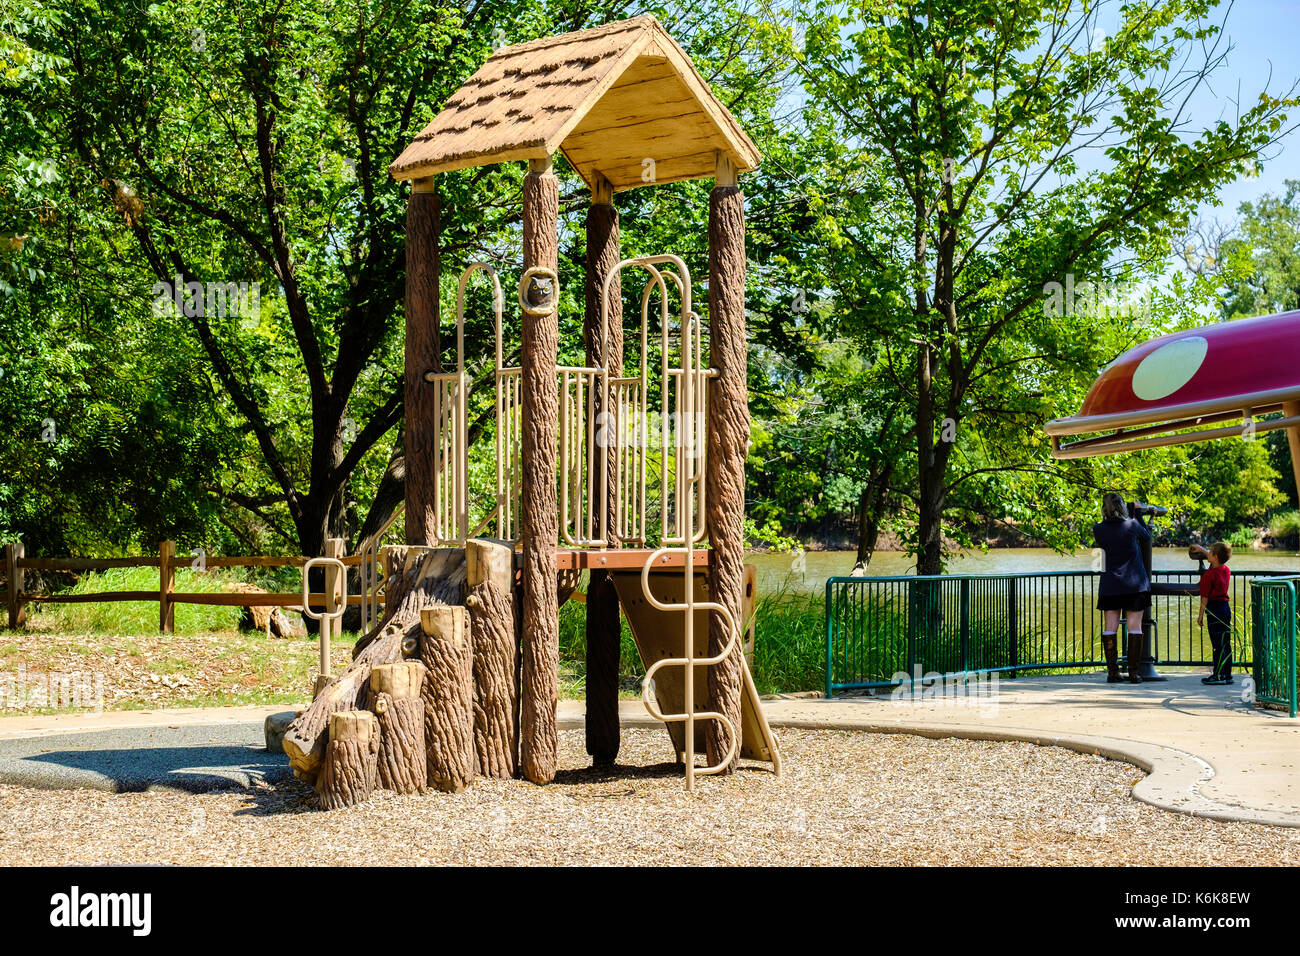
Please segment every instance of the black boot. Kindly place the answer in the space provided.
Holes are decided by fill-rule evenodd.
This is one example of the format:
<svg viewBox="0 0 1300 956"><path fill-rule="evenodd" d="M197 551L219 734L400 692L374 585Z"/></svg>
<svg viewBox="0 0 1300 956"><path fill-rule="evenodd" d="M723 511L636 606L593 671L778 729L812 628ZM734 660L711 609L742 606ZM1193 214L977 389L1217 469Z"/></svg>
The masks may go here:
<svg viewBox="0 0 1300 956"><path fill-rule="evenodd" d="M1127 649L1128 677L1129 683L1142 683L1143 680L1139 673L1140 667L1145 655L1145 634L1140 630L1128 635Z"/></svg>
<svg viewBox="0 0 1300 956"><path fill-rule="evenodd" d="M1116 634L1103 634L1102 643L1107 669L1107 683L1118 683L1123 681L1118 664L1118 643Z"/></svg>

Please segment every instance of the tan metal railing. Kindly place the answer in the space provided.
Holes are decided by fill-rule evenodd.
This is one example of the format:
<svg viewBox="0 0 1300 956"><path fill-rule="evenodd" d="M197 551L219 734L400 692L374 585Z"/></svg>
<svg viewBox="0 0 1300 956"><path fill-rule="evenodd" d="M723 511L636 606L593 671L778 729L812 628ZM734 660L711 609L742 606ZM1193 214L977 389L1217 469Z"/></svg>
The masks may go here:
<svg viewBox="0 0 1300 956"><path fill-rule="evenodd" d="M713 373L704 366L702 324L692 308L690 272L683 260L672 254L623 259L607 276L602 290L601 336L609 342L608 298L612 282L628 268L641 268L650 273L642 294L637 374L605 380L601 408L610 408L609 395L613 389L616 420L612 427L595 432L615 435L615 539L624 544L644 546L648 539L647 520L654 511L649 495L647 454L653 429L649 406L649 351L650 305L656 292L659 298L660 398L657 448L659 455L658 512L661 544L667 546L702 541L706 533L704 525L706 444L704 437L708 377ZM676 338L669 306L669 284L677 291L680 304ZM600 488L602 501L608 493L605 470L587 485ZM610 537L603 518L598 540L608 542ZM686 522L696 529L688 536L685 529ZM678 361L674 364L674 337ZM682 380L691 384L683 391Z"/></svg>
<svg viewBox="0 0 1300 956"><path fill-rule="evenodd" d="M381 590L386 586L387 566L382 560L383 539L404 511L404 503L399 503L392 514L369 541L363 544L360 554L359 574L361 617L361 631L367 633L378 625L381 614Z"/></svg>

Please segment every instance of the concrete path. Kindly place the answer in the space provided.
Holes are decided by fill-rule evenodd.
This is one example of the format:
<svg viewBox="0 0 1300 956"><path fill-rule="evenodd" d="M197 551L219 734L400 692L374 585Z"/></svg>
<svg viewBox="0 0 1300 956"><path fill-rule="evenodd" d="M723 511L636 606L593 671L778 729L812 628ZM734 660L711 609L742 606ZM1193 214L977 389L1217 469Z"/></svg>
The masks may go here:
<svg viewBox="0 0 1300 956"><path fill-rule="evenodd" d="M1021 739L1127 760L1150 773L1134 790L1135 797L1154 806L1218 819L1300 826L1300 720L1242 703L1240 683L1232 687L1205 687L1197 674L1173 674L1165 683L1107 685L1102 674L1000 680L996 695L986 699L928 699L901 701L887 697L773 701L766 710L776 726L829 727L986 739Z"/></svg>
<svg viewBox="0 0 1300 956"><path fill-rule="evenodd" d="M1218 819L1300 827L1300 720L1240 703L1240 687L1208 688L1193 675L1175 675L1165 683L1106 685L1102 675L1026 678L1000 681L994 697L899 701L890 697L767 700L764 707L773 725L979 739L1022 740L1100 754L1135 764L1149 774L1134 790L1135 798L1162 808ZM0 718L0 781L38 786L98 786L104 788L247 786L283 771L284 758L259 751L264 717L283 707L141 711L88 715ZM620 707L624 726L655 726L638 701L623 701ZM582 727L582 701L560 703L561 729Z"/></svg>

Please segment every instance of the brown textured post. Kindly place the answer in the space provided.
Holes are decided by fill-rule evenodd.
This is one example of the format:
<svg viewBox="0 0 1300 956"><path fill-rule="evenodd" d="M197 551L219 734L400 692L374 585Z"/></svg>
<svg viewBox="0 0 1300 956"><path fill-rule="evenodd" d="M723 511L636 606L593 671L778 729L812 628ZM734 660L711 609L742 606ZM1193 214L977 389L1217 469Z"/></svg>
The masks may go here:
<svg viewBox="0 0 1300 956"><path fill-rule="evenodd" d="M379 730L374 715L368 711L354 711L332 713L329 723L329 737L316 786L320 808L330 810L351 806L368 799L377 783L378 772Z"/></svg>
<svg viewBox="0 0 1300 956"><path fill-rule="evenodd" d="M174 606L169 596L174 592L175 571L174 560L176 553L175 542L168 540L160 542L159 550L160 560L160 593L159 597L160 633L170 633L174 632Z"/></svg>
<svg viewBox="0 0 1300 956"><path fill-rule="evenodd" d="M399 793L422 793L426 790L427 773L424 728L424 705L421 696L425 668L418 660L374 666L370 675L371 707L377 719L380 737L378 756L378 786Z"/></svg>
<svg viewBox="0 0 1300 956"><path fill-rule="evenodd" d="M25 556L25 546L20 540L6 546L6 567L8 594L8 625L10 629L17 629L25 624L25 603L22 596L25 572L17 563Z"/></svg>
<svg viewBox="0 0 1300 956"><path fill-rule="evenodd" d="M513 777L516 764L515 722L516 678L516 642L513 592L514 574L514 548L507 543L484 540L469 540L466 550L466 578L473 648L474 710L474 744L476 773L486 777L505 779Z"/></svg>
<svg viewBox="0 0 1300 956"><path fill-rule="evenodd" d="M420 648L421 660L427 670L422 689L424 705L426 758L428 786L449 792L462 792L473 780L474 764L473 733L473 681L471 636L467 609L462 606L443 606L426 607L420 614L424 635Z"/></svg>
<svg viewBox="0 0 1300 956"><path fill-rule="evenodd" d="M524 777L535 783L548 783L555 777L558 755L558 620L556 552L558 521L556 493L558 421L558 393L556 370L558 343L558 318L554 309L543 315L523 314L521 344L521 425L522 659L522 689L520 709L520 750ZM523 268L543 267L554 270L558 267L558 183L548 159L532 160L523 187ZM558 298L558 289L551 289L552 305Z"/></svg>
<svg viewBox="0 0 1300 956"><path fill-rule="evenodd" d="M709 599L730 609L738 623L742 622L744 577L743 525L745 496L745 464L749 439L749 418L747 398L747 343L744 293L746 276L744 199L733 163L719 154L715 185L710 198L709 231L709 279L710 363L718 373L709 390L706 484L706 520L713 553L709 571ZM708 708L727 715L738 731L741 725L741 686L740 647L724 663L708 668ZM710 764L719 763L729 744L722 724L708 720L705 724L707 753ZM730 638L720 615L712 614L709 627L709 654L717 655Z"/></svg>
<svg viewBox="0 0 1300 956"><path fill-rule="evenodd" d="M596 766L613 765L619 751L618 682L621 626L617 594L607 571L591 571L586 604L586 749ZM586 365L606 368L610 380L623 374L622 302L620 284L616 278L611 284L605 327L607 331L602 339L601 292L605 280L620 260L619 217L613 202L613 190L609 181L600 176L594 187L586 227L586 284L585 311ZM617 422L615 394L611 385L607 409L597 394L598 434L610 437L609 447L604 450L607 487L605 506L607 532L611 546L615 545L616 517L617 439L621 433Z"/></svg>
<svg viewBox="0 0 1300 956"><path fill-rule="evenodd" d="M434 177L414 181L407 212L405 260L406 265L405 308L404 436L406 471L404 486L406 543L426 546L434 542L436 523L433 507L435 482L437 427L434 411L434 387L424 380L425 372L440 370L439 300L439 276L440 208Z"/></svg>

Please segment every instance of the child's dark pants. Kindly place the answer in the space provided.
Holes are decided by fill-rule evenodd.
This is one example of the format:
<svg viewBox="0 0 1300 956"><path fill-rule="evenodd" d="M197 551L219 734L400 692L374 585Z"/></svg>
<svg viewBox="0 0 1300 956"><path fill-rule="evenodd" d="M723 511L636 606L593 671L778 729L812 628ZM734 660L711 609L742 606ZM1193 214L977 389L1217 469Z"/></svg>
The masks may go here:
<svg viewBox="0 0 1300 956"><path fill-rule="evenodd" d="M1228 601L1223 599L1207 602L1206 609L1207 624L1213 651L1213 673L1216 678L1231 678L1233 657L1231 634L1231 609Z"/></svg>

